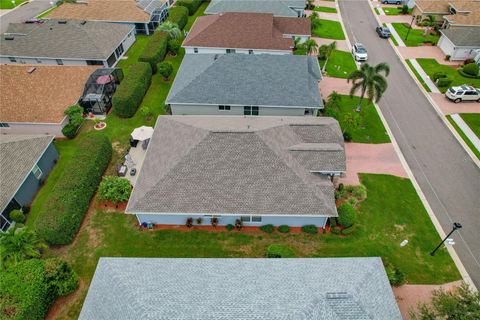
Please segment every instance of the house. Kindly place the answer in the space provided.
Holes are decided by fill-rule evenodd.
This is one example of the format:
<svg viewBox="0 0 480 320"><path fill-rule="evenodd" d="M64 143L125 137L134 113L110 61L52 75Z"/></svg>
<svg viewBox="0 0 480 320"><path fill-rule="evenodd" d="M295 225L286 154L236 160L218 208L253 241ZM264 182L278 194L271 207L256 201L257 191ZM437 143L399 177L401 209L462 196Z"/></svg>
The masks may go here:
<svg viewBox="0 0 480 320"><path fill-rule="evenodd" d="M316 115L318 110L323 108L323 103L319 91L318 83L321 78L321 74L317 59L311 56L289 55L207 54L187 54L184 58L166 100L174 115L264 115L295 116Z"/></svg>
<svg viewBox="0 0 480 320"><path fill-rule="evenodd" d="M450 61L457 61L455 60L463 61L467 59L474 59L480 49L480 26L478 27L472 27L454 28L444 29L440 31L442 35L438 41L437 45L446 55L450 56Z"/></svg>
<svg viewBox="0 0 480 320"><path fill-rule="evenodd" d="M99 22L72 20L48 20L42 23L13 23L9 24L7 31L0 39L0 64L27 64L82 65L97 65L112 68L135 41L135 33L134 26L126 24L115 24L103 22Z"/></svg>
<svg viewBox="0 0 480 320"><path fill-rule="evenodd" d="M444 28L472 26L480 26L480 0L415 0L416 5L413 11L413 14L416 18L417 24L429 18L429 16L435 16L436 22Z"/></svg>
<svg viewBox="0 0 480 320"><path fill-rule="evenodd" d="M240 259L184 258L177 259L165 258L109 258L101 257L99 261L79 317L80 320L133 319L190 319L205 320L234 319L240 320L255 319L293 319L316 320L366 319L373 320L401 320L402 318L384 268L381 259L377 257L361 258Z"/></svg>
<svg viewBox="0 0 480 320"><path fill-rule="evenodd" d="M41 65L37 66L27 65L0 65L0 73L2 77L0 84L0 126L0 134L45 134L63 137L62 128L68 123L68 119L63 112L70 106L76 104L82 95L86 81L97 68L93 66L65 66Z"/></svg>
<svg viewBox="0 0 480 320"><path fill-rule="evenodd" d="M209 6L205 9L205 14L213 14L231 12L240 12L263 13L270 13L277 17L303 17L306 4L306 0L211 0Z"/></svg>
<svg viewBox="0 0 480 320"><path fill-rule="evenodd" d="M173 2L173 0L168 0L168 2L161 0L144 0L140 1L130 0L111 1L97 0L90 0L87 2L64 3L47 15L49 19L83 20L92 21L110 22L134 25L137 33L150 35L156 28L168 15L168 8Z"/></svg>
<svg viewBox="0 0 480 320"><path fill-rule="evenodd" d="M246 226L258 226L266 224L291 226L296 227L307 225L325 226L328 217L338 216L335 204L333 179L345 172L346 164L342 133L336 119L321 117L291 117L168 116L159 117L141 169L126 209L126 214L135 214L140 224L185 225L187 218L200 218L209 226L212 217L216 217L219 225L235 224L238 218Z"/></svg>
<svg viewBox="0 0 480 320"><path fill-rule="evenodd" d="M221 13L221 14L198 17L183 43L186 53L210 53L214 54L233 53L262 54L291 54L294 47L294 38L298 39L299 43L305 42L311 34L310 20L306 18L274 17L272 13Z"/></svg>
<svg viewBox="0 0 480 320"><path fill-rule="evenodd" d="M0 135L0 231L6 231L12 223L9 214L12 210L28 207L34 197L42 182L49 173L59 157L53 142L53 136L41 135Z"/></svg>

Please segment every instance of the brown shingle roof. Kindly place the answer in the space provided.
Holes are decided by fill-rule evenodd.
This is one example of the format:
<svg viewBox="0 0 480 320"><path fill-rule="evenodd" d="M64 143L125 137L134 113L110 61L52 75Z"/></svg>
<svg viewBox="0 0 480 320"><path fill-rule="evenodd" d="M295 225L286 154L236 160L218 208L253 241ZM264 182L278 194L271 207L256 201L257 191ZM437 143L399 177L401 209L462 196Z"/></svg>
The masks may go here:
<svg viewBox="0 0 480 320"><path fill-rule="evenodd" d="M0 73L1 77L0 86L0 122L60 123L64 117L64 112L67 107L77 102L81 95L86 81L90 75L97 67L93 66L35 66L36 70L31 73L26 72L33 66L25 65L0 65Z"/></svg>
<svg viewBox="0 0 480 320"><path fill-rule="evenodd" d="M96 21L135 22L149 22L150 18L149 14L144 11L138 6L134 0L107 1L103 0L91 0L86 3L65 3L54 10L48 15L48 18L85 20Z"/></svg>
<svg viewBox="0 0 480 320"><path fill-rule="evenodd" d="M282 35L310 35L310 21L306 18L279 18L267 13L224 13L210 16L199 17L196 21L183 44L186 47L203 47L226 48L253 49L290 50L293 46L293 40L290 38L286 38Z"/></svg>
<svg viewBox="0 0 480 320"><path fill-rule="evenodd" d="M416 0L415 3L416 7L423 13L425 14L430 13L434 13L445 14L449 13L448 9L449 9L448 1L446 0Z"/></svg>

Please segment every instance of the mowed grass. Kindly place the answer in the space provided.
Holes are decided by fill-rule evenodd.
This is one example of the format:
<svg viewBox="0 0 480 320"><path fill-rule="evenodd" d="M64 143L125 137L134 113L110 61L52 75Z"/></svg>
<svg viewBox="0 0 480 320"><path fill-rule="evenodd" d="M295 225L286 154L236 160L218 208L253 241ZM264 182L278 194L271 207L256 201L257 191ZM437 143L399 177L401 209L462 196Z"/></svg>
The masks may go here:
<svg viewBox="0 0 480 320"><path fill-rule="evenodd" d="M313 11L320 12L333 13L337 13L337 12L336 8L321 6L317 6L315 7L314 7Z"/></svg>
<svg viewBox="0 0 480 320"><path fill-rule="evenodd" d="M340 22L331 20L321 19L315 19L317 26L313 29L312 34L317 37L330 39L341 40L345 40L345 35L342 29Z"/></svg>
<svg viewBox="0 0 480 320"><path fill-rule="evenodd" d="M446 65L440 64L434 59L422 58L418 58L420 59L416 59L419 64L431 79L436 72L442 72L446 74L450 78L453 80L451 86L457 86L466 84L471 85L478 88L480 87L480 79L467 78L463 76L454 68L450 66ZM443 87L437 88L443 93L449 88Z"/></svg>
<svg viewBox="0 0 480 320"><path fill-rule="evenodd" d="M12 9L16 7L26 1L27 0L14 0L14 4L12 1L13 0L0 0L0 9L4 10L8 9Z"/></svg>
<svg viewBox="0 0 480 320"><path fill-rule="evenodd" d="M428 92L431 92L430 88L427 86L425 82L413 66L410 60L408 59L407 58L406 62L409 67L414 74L415 76L422 85L424 89Z"/></svg>
<svg viewBox="0 0 480 320"><path fill-rule="evenodd" d="M404 23L392 23L392 25L395 29L406 46L421 46L425 43L430 43L434 45L438 42L439 36L437 35L428 34L424 37L424 31L419 29L411 29L409 33L408 32L409 29L409 25ZM408 36L407 41L405 39L408 33Z"/></svg>
<svg viewBox="0 0 480 320"><path fill-rule="evenodd" d="M354 71L358 69L351 53L346 51L334 50L331 55L327 62L327 66L326 66L325 70L328 76L333 77L342 78L346 78ZM324 63L325 65L325 60L320 60L320 65L323 69Z"/></svg>
<svg viewBox="0 0 480 320"><path fill-rule="evenodd" d="M461 118L465 121L470 128L475 134L478 137L480 137L480 114L476 113L463 113L465 114L460 114Z"/></svg>
<svg viewBox="0 0 480 320"><path fill-rule="evenodd" d="M480 150L477 149L471 141L465 134L451 117L450 115L446 115L448 120L468 147L474 154L479 160L480 158ZM480 124L476 124L475 126L475 123L470 124L466 121L465 120L463 116L468 114L459 114L462 118L469 126L475 133L476 135L480 137L480 131L479 133L480 127L479 129ZM474 114L476 115L478 119L473 120L476 122L480 121L480 115L478 114ZM474 128L476 125L476 132Z"/></svg>
<svg viewBox="0 0 480 320"><path fill-rule="evenodd" d="M402 7L384 7L382 8L386 15L404 15L401 12ZM411 14L413 10L414 9L409 9L408 14Z"/></svg>

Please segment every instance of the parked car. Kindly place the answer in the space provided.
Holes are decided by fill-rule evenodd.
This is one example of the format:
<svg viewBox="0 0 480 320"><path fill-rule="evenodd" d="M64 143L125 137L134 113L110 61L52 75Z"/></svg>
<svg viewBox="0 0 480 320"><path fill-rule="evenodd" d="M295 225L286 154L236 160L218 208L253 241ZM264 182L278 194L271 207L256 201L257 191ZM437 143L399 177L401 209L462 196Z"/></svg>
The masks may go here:
<svg viewBox="0 0 480 320"><path fill-rule="evenodd" d="M387 27L380 26L376 28L376 31L380 38L388 39L389 38L391 34L389 29Z"/></svg>
<svg viewBox="0 0 480 320"><path fill-rule="evenodd" d="M365 48L361 43L356 43L353 45L352 52L353 56L356 61L366 61L368 58L367 50Z"/></svg>
<svg viewBox="0 0 480 320"><path fill-rule="evenodd" d="M381 0L381 3L384 4L394 4L399 5L403 2L400 0Z"/></svg>
<svg viewBox="0 0 480 320"><path fill-rule="evenodd" d="M471 86L465 85L461 85L463 86L453 87L449 88L446 92L445 95L447 98L455 103L458 103L464 101L475 101L480 102L480 90L479 88L475 88Z"/></svg>

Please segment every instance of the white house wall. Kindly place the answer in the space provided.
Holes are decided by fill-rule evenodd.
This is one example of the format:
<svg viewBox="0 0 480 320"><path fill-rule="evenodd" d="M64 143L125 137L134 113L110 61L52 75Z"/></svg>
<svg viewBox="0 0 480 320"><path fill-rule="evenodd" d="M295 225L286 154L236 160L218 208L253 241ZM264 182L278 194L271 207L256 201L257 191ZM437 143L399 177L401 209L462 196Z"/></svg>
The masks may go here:
<svg viewBox="0 0 480 320"><path fill-rule="evenodd" d="M198 47L198 54L225 54L226 52L226 48L214 48ZM251 49L253 50L253 54L272 54L279 55L292 54L292 50L269 50ZM235 53L249 54L249 49L235 49ZM195 54L194 49L195 48L190 47L186 47L185 50L187 54Z"/></svg>
<svg viewBox="0 0 480 320"><path fill-rule="evenodd" d="M480 48L462 47L456 47L446 36L442 35L439 40L437 46L443 51L445 55L449 55L451 61L462 61L468 59L473 59L477 54L477 50Z"/></svg>
<svg viewBox="0 0 480 320"><path fill-rule="evenodd" d="M216 105L193 105L171 104L171 110L173 115L235 115L244 116L244 106L231 106L230 110L219 110L219 107ZM273 107L259 107L259 116L305 116L305 108Z"/></svg>

